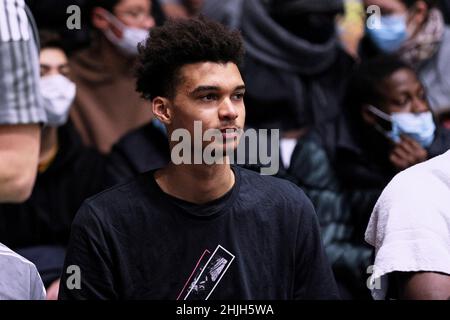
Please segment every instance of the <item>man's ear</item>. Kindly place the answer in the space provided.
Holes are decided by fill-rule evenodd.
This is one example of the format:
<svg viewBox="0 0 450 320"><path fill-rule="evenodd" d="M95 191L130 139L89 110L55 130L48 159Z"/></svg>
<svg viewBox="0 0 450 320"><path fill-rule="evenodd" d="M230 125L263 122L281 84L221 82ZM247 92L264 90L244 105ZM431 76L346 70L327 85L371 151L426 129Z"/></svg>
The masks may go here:
<svg viewBox="0 0 450 320"><path fill-rule="evenodd" d="M361 111L361 116L364 121L365 122L370 125L372 126L376 124L377 120L375 115L369 110L369 105L366 104L362 106Z"/></svg>
<svg viewBox="0 0 450 320"><path fill-rule="evenodd" d="M162 123L166 125L170 125L172 122L172 118L173 112L170 101L166 98L160 97L158 96L152 100L152 110L155 117L159 119Z"/></svg>

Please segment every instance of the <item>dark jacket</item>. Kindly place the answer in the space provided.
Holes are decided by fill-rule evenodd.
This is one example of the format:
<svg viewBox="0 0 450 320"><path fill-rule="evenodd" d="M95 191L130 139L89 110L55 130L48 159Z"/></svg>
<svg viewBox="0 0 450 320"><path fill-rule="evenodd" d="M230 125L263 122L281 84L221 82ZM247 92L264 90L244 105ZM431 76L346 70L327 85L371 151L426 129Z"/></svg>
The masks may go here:
<svg viewBox="0 0 450 320"><path fill-rule="evenodd" d="M353 59L341 48L337 35L330 34L330 38L324 43L312 43L288 31L273 19L267 11L262 1L256 0L247 0L243 2L242 23L241 27L245 45L246 54L242 71L246 86L246 124L251 127L262 128L277 128L283 130L297 129L322 123L337 116L341 110L341 103L349 74L354 64Z"/></svg>
<svg viewBox="0 0 450 320"><path fill-rule="evenodd" d="M387 157L376 156L387 153L380 150L384 144L373 140L364 141L369 148L365 149L360 138L361 134L348 126L346 120L340 119L317 128L299 140L293 155L289 172L312 200L318 214L322 229L322 235L326 251L334 270L337 281L353 298L369 298L366 282L368 278L367 267L373 263L372 250L364 241L364 233L373 208L383 189L396 173L389 163ZM428 150L430 158L442 153L450 148L450 130L438 128L435 140Z"/></svg>
<svg viewBox="0 0 450 320"><path fill-rule="evenodd" d="M22 204L0 204L0 241L23 255L36 265L46 287L61 274L63 264L65 248L68 241L72 221L83 201L87 198L101 191L104 184L104 178L105 158L93 150L83 146L79 137L72 124L69 123L58 129L58 143L59 147L56 157L46 171L38 175L30 198Z"/></svg>
<svg viewBox="0 0 450 320"><path fill-rule="evenodd" d="M23 204L0 204L0 242L12 248L39 245L65 245L68 241L72 220L84 200L102 190L104 175L105 159L95 151L82 146L80 138L70 123L58 129L59 149L53 162L46 171L38 175L31 197Z"/></svg>
<svg viewBox="0 0 450 320"><path fill-rule="evenodd" d="M107 171L107 184L111 186L125 181L140 173L165 166L170 161L170 154L168 140L166 134L152 122L145 125L128 133L114 145L108 158Z"/></svg>

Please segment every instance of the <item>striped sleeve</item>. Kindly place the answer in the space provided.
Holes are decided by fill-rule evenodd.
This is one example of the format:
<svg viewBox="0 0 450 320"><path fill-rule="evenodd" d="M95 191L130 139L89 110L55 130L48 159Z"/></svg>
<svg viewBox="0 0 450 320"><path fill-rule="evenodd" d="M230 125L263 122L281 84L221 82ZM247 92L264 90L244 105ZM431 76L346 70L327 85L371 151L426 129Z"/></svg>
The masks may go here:
<svg viewBox="0 0 450 320"><path fill-rule="evenodd" d="M0 125L5 124L18 124L41 123L45 122L46 118L39 89L39 69L38 46L37 40L34 35L35 27L33 19L26 6L24 0L0 0Z"/></svg>

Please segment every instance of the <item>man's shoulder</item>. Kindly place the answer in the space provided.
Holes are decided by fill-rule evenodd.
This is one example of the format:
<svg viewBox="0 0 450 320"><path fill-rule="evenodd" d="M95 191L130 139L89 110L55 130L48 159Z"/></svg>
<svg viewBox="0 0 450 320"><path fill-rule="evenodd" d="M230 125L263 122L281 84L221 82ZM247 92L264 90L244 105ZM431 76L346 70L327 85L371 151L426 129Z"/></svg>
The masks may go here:
<svg viewBox="0 0 450 320"><path fill-rule="evenodd" d="M308 199L302 189L288 180L268 175L263 175L255 171L240 167L238 167L240 172L242 182L241 183L241 187L248 187L249 192L253 193L255 197L269 197L274 200L278 199L283 200L289 200L297 202L301 202Z"/></svg>
<svg viewBox="0 0 450 320"><path fill-rule="evenodd" d="M395 185L399 185L403 187L407 187L412 181L416 182L415 186L417 186L417 182L421 181L420 186L429 187L423 183L425 179L426 180L433 180L437 178L440 179L450 180L450 150L445 153L441 155L435 157L429 160L416 165L409 168L396 175L393 179L390 184Z"/></svg>
<svg viewBox="0 0 450 320"><path fill-rule="evenodd" d="M417 211L421 206L425 208L429 207L429 203L435 201L438 203L448 203L450 196L450 151L447 151L446 153L409 168L396 175L385 188L378 201L377 206L378 210L386 210L394 206L397 208L409 208ZM428 212L432 209L428 208Z"/></svg>
<svg viewBox="0 0 450 320"><path fill-rule="evenodd" d="M29 268L34 266L31 262L16 253L4 245L0 243L0 256L2 260L3 261L7 260L11 262L12 262L14 268L19 268L22 266L26 268ZM0 270L5 270L2 268L0 268Z"/></svg>
<svg viewBox="0 0 450 320"><path fill-rule="evenodd" d="M127 181L113 186L97 194L86 199L81 208L89 208L98 213L105 212L110 212L125 206L137 199L143 197L146 191L143 184L151 178L153 172L149 171L128 179Z"/></svg>

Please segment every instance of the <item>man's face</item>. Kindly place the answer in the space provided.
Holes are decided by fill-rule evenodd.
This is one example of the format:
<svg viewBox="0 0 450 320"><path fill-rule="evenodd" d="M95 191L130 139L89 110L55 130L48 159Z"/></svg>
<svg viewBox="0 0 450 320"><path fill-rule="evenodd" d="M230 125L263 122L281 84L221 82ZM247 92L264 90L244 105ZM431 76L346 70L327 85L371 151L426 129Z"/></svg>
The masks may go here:
<svg viewBox="0 0 450 320"><path fill-rule="evenodd" d="M61 49L57 48L53 48L49 47L50 48L45 48L41 50L40 55L40 73L41 77L59 74L67 77L69 73L69 67L67 57L65 53Z"/></svg>
<svg viewBox="0 0 450 320"><path fill-rule="evenodd" d="M245 120L245 108L243 99L245 91L245 88L243 80L236 64L230 62L226 63L200 62L202 63L187 64L180 68L179 72L180 80L175 90L175 96L170 102L171 114L172 112L171 122L168 128L169 134L174 130L180 128L187 129L194 138L194 121L201 121L203 133L209 129L216 129L222 131L223 145L219 145L217 141L214 142L214 146L223 150L235 149L239 142L240 137L239 130L243 129ZM203 148L210 143L211 142L203 142Z"/></svg>
<svg viewBox="0 0 450 320"><path fill-rule="evenodd" d="M430 110L427 102L424 88L413 71L406 69L399 69L383 81L380 88L382 92L386 92L383 98L383 111L389 114L394 113L403 113L407 112L412 113L417 113L426 112Z"/></svg>

